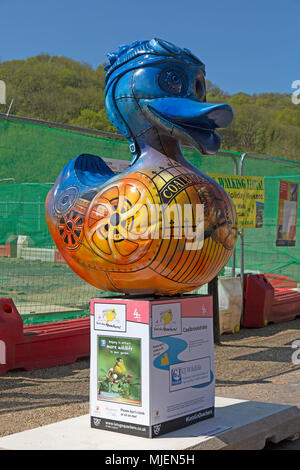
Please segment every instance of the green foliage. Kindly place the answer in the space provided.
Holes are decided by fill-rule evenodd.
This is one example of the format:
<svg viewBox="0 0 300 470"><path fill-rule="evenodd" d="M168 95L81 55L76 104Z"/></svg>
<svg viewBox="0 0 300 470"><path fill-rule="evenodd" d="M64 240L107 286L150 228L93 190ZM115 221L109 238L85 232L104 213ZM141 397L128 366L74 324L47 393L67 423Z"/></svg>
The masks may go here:
<svg viewBox="0 0 300 470"><path fill-rule="evenodd" d="M222 149L243 152L247 151L255 153L275 156L300 161L300 107L293 104L289 95L276 93L265 93L250 95L243 93L237 93L232 95L226 94L213 85L209 84L207 97L207 101L216 102L225 102L232 106L234 113L234 119L231 125L226 129L222 129L219 131L222 137Z"/></svg>
<svg viewBox="0 0 300 470"><path fill-rule="evenodd" d="M103 65L99 65L96 70L87 64L77 62L68 58L43 54L24 60L16 60L0 63L0 79L6 81L7 91L7 103L14 99L11 114L20 115L50 121L101 130L109 132L118 132L108 119L106 114L104 101L105 73ZM248 151L267 154L300 161L300 106L293 104L289 95L276 93L265 93L250 95L242 92L231 95L221 90L218 86L207 80L207 101L229 103L234 109L234 120L230 127L219 131L223 139L221 147L225 150ZM8 105L0 105L0 112L5 113Z"/></svg>
<svg viewBox="0 0 300 470"><path fill-rule="evenodd" d="M136 387L140 387L140 382L134 383L133 380L133 376L130 374L123 376L119 376L113 373L113 369L111 369L106 373L102 368L100 372L104 373L100 378L98 382L99 386L99 393L103 392L102 391L111 393L116 393L123 397L134 398L139 398L140 394L140 389Z"/></svg>
<svg viewBox="0 0 300 470"><path fill-rule="evenodd" d="M105 107L96 112L91 109L83 109L78 117L70 121L71 125L92 129L104 130L108 132L116 132L116 130L109 120L106 114Z"/></svg>
<svg viewBox="0 0 300 470"><path fill-rule="evenodd" d="M112 127L105 115L104 100L104 91L105 85L104 80L105 74L103 66L99 66L95 71L88 65L77 62L68 58L45 55L39 55L26 60L12 61L0 64L0 78L6 82L7 90L7 103L14 99L12 114L35 118L50 121L69 124L78 120L82 119L82 112L86 109L100 115L97 119L93 118L91 123L104 126L111 131ZM6 106L0 105L0 112L6 112ZM90 123L89 119L85 121L86 125Z"/></svg>

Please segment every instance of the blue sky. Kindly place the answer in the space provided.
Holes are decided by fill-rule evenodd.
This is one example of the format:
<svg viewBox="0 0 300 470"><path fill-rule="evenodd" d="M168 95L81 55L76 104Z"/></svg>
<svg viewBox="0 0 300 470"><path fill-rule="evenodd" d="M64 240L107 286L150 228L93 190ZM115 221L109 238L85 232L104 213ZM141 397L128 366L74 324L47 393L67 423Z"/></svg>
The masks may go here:
<svg viewBox="0 0 300 470"><path fill-rule="evenodd" d="M23 59L41 53L68 57L87 63L94 67L106 61L106 53L117 49L120 44L126 44L138 40L156 37L170 41L182 47L187 47L206 64L207 77L227 92L234 93L241 91L248 93L273 92L291 93L291 82L300 79L300 0L182 0L153 0L149 1L135 0L0 0L0 61Z"/></svg>

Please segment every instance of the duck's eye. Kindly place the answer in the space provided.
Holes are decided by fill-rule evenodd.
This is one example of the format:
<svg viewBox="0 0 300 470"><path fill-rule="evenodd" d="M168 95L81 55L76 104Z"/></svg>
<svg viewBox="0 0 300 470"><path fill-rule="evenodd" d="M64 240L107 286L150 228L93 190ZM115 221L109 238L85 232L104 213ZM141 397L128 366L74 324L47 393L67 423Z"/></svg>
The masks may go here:
<svg viewBox="0 0 300 470"><path fill-rule="evenodd" d="M180 96L185 94L187 90L187 78L184 72L178 69L164 69L160 74L158 78L159 84L162 89L168 93L175 94Z"/></svg>

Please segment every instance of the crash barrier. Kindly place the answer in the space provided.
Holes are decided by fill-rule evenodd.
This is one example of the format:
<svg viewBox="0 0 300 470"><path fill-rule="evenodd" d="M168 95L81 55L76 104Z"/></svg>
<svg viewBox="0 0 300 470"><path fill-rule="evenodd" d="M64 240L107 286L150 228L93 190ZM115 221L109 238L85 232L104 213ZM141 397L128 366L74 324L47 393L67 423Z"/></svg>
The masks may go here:
<svg viewBox="0 0 300 470"><path fill-rule="evenodd" d="M9 298L2 298L0 301L0 376L11 370L18 369L31 370L73 363L77 359L90 356L90 322L89 318L85 318L60 322L51 324L41 324L37 326L23 326L23 321L17 310L13 301Z"/></svg>
<svg viewBox="0 0 300 470"><path fill-rule="evenodd" d="M284 287L274 287L282 284L282 279L276 281L271 284L266 277L262 274L255 275L249 274L246 279L245 291L243 325L245 327L261 327L265 326L269 323L277 323L292 320L300 315L300 292L294 288Z"/></svg>

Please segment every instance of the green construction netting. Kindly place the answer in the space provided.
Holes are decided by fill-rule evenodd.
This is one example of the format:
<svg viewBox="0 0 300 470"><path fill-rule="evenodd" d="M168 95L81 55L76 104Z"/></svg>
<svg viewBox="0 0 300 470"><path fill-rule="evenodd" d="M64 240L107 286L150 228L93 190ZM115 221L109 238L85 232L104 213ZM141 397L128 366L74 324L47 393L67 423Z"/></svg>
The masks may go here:
<svg viewBox="0 0 300 470"><path fill-rule="evenodd" d="M51 237L46 225L44 205L46 197L52 185L50 184L23 183L25 184L0 184L0 244L3 244L9 240L12 244L16 235L24 235L28 236L30 245L41 248L53 245Z"/></svg>
<svg viewBox="0 0 300 470"><path fill-rule="evenodd" d="M107 138L91 133L62 129L20 120L0 118L0 297L12 297L26 324L41 323L79 317L88 315L90 298L105 294L90 286L73 273L67 265L54 259L55 248L45 223L44 202L47 194L60 171L66 163L81 153L89 153L110 159L127 160L131 159L127 141ZM280 159L273 161L246 158L244 165L244 175L265 177L265 204L263 228L244 230L245 256L245 272L280 273L294 278L300 283L300 233L299 220L300 202L298 206L298 222L295 247L276 247L276 238L278 202L280 180L300 182L300 167L290 166L287 161ZM234 174L237 169L242 153L234 152L224 152L215 156L204 156L190 149L184 149L184 153L189 161L206 173ZM236 273L240 272L240 241L238 241L236 252ZM222 275L231 275L232 259L222 273ZM10 252L7 257L7 246L9 242Z"/></svg>
<svg viewBox="0 0 300 470"><path fill-rule="evenodd" d="M81 153L88 153L100 156L104 158L114 158L124 160L130 159L130 154L127 141L114 140L93 135L80 134L80 133L38 125L26 122L7 120L0 117L0 157L1 161L0 174L0 179L14 178L17 183L33 182L36 183L53 183L66 163Z"/></svg>

